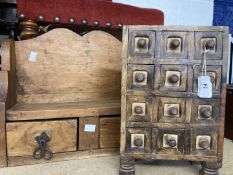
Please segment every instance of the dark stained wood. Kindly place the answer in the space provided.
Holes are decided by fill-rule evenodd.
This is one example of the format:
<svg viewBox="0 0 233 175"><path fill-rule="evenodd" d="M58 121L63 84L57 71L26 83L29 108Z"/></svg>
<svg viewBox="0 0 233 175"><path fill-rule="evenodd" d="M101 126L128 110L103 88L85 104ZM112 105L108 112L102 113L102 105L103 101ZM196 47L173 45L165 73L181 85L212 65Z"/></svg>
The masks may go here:
<svg viewBox="0 0 233 175"><path fill-rule="evenodd" d="M229 139L233 140L233 128L232 130L233 122L233 110L232 106L233 102L233 93L232 89L229 88L228 91L226 98L226 113L225 118L226 116L225 121L225 137Z"/></svg>
<svg viewBox="0 0 233 175"><path fill-rule="evenodd" d="M99 147L99 136L98 138L99 132L99 117L97 116L93 117L91 117L79 118L79 146L78 150L85 150L98 149ZM95 128L92 131L92 127L89 131L88 129L88 125L92 125L90 126Z"/></svg>
<svg viewBox="0 0 233 175"><path fill-rule="evenodd" d="M222 161L223 151L225 103L226 103L226 89L228 45L228 27L170 26L125 26L123 32L123 54L122 77L121 120L121 156L123 160L128 158L143 159L189 160L192 161L204 161L208 166L203 166L203 172L209 174L212 169L217 172L218 166L214 166ZM198 98L197 93L197 80L200 75L203 62L203 58L205 47L210 50L207 56L207 75L211 77L213 88L213 95L211 99ZM152 79L145 76L148 81L143 81L137 86L133 86L134 80L133 73L140 70L146 75L151 75ZM139 107L135 110L141 114L135 116L132 103L134 103ZM120 172L128 164L122 160ZM126 169L122 173L129 174L133 174L136 172L127 172ZM141 40L139 43L139 38L144 38L146 47ZM152 43L153 48L148 47L147 43ZM153 67L155 72L149 71L149 67ZM150 144L146 139L152 137ZM211 161L215 165L209 167ZM151 103L146 102L149 98ZM133 169L132 163L129 168ZM151 50L155 51L151 55Z"/></svg>
<svg viewBox="0 0 233 175"><path fill-rule="evenodd" d="M120 117L118 116L114 116L110 117L100 117L99 126L99 145L100 149L113 148L119 148L120 146Z"/></svg>

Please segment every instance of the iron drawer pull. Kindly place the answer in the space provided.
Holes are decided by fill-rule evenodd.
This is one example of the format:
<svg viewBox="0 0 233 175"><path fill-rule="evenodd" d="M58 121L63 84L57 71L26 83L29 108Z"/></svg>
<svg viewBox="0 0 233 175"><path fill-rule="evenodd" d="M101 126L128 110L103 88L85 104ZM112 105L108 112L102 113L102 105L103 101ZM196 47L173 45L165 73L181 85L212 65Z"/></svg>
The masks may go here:
<svg viewBox="0 0 233 175"><path fill-rule="evenodd" d="M43 159L50 160L53 156L53 155L52 151L48 148L47 143L51 140L47 134L48 133L43 132L40 136L36 136L35 139L37 141L38 145L38 147L36 147L33 153L33 158L38 159L45 158Z"/></svg>

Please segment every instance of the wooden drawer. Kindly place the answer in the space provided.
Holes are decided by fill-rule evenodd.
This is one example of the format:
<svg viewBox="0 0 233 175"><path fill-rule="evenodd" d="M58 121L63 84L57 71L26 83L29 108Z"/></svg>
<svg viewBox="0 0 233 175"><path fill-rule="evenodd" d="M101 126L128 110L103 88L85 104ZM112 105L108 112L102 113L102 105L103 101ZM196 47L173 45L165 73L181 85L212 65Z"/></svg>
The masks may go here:
<svg viewBox="0 0 233 175"><path fill-rule="evenodd" d="M144 62L145 59L153 59L154 55L155 45L155 32L149 31L131 31L129 35L129 39L131 44L129 46L129 54L130 60L136 59L142 62Z"/></svg>
<svg viewBox="0 0 233 175"><path fill-rule="evenodd" d="M49 136L50 140L48 143L48 146L52 153L58 153L72 151L76 151L77 147L77 120L62 120L60 121L52 121L30 122L14 122L6 124L7 138L7 152L8 156L32 156L35 149L38 145L35 139L36 136L40 136L44 132Z"/></svg>
<svg viewBox="0 0 233 175"><path fill-rule="evenodd" d="M104 148L119 148L120 146L120 117L118 116L114 117L110 116L112 117L100 117L99 128L99 135L100 139L99 144L101 149Z"/></svg>
<svg viewBox="0 0 233 175"><path fill-rule="evenodd" d="M187 103L187 99L183 98L172 98L160 97L162 98L158 98L159 109L158 114L159 112L158 118L158 122L167 123L188 123L190 120L190 115L188 110L186 110L186 106L190 106Z"/></svg>
<svg viewBox="0 0 233 175"><path fill-rule="evenodd" d="M151 90L153 89L154 75L154 66L152 65L137 65L129 64L128 66L127 87L128 89L133 90Z"/></svg>
<svg viewBox="0 0 233 175"><path fill-rule="evenodd" d="M185 153L187 154L189 149L187 145L186 147L187 142L185 141L185 137L187 138L185 134L186 134L185 129L166 128L167 129L161 128L156 128L152 130L152 152L159 154L160 154L180 155Z"/></svg>
<svg viewBox="0 0 233 175"><path fill-rule="evenodd" d="M192 123L209 124L218 124L219 122L220 116L220 99L194 99L192 103L192 110L191 121Z"/></svg>
<svg viewBox="0 0 233 175"><path fill-rule="evenodd" d="M157 106L154 106L154 101L152 97L131 96L130 96L127 96L127 121L130 122L151 122L155 120L156 116L154 116L156 109Z"/></svg>
<svg viewBox="0 0 233 175"><path fill-rule="evenodd" d="M157 79L154 81L162 83L161 84L161 87L158 89L161 91L186 91L187 89L187 71L188 69L186 65L175 65L177 66L171 65L161 65L160 70L160 77L158 73L155 79Z"/></svg>
<svg viewBox="0 0 233 175"><path fill-rule="evenodd" d="M215 93L219 94L221 90L221 81L222 81L221 77L222 73L221 66L207 66L207 75L211 77L212 86L213 88L213 93ZM193 91L196 92L198 91L198 77L202 75L202 66L200 65L196 65L198 66L194 66L194 72L193 87Z"/></svg>
<svg viewBox="0 0 233 175"><path fill-rule="evenodd" d="M194 155L207 156L217 156L217 144L218 136L217 129L216 127L208 126L202 126L204 127L191 128L191 147L190 154Z"/></svg>
<svg viewBox="0 0 233 175"><path fill-rule="evenodd" d="M183 59L188 58L188 40L187 42L188 36L188 32L177 32L173 31L175 32L163 32L162 34L161 51L161 57L162 59L171 58Z"/></svg>
<svg viewBox="0 0 233 175"><path fill-rule="evenodd" d="M222 32L195 32L195 54L194 58L197 59L203 59L203 54L206 46L208 50L210 50L208 54L207 52L207 59L222 59Z"/></svg>
<svg viewBox="0 0 233 175"><path fill-rule="evenodd" d="M98 137L99 131L99 117L82 117L84 118L79 118L79 150L83 150L98 149L99 141L99 135Z"/></svg>
<svg viewBox="0 0 233 175"><path fill-rule="evenodd" d="M151 151L151 129L141 128L129 128L127 129L126 142L126 152L131 153L150 153Z"/></svg>

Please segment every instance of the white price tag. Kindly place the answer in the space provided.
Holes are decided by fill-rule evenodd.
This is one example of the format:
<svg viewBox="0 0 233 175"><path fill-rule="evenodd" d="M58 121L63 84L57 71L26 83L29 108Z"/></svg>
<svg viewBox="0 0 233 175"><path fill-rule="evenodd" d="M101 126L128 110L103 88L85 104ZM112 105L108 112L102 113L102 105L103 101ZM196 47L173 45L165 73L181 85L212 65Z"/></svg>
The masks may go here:
<svg viewBox="0 0 233 175"><path fill-rule="evenodd" d="M36 62L37 56L37 52L34 52L32 50L29 56L29 61L32 62Z"/></svg>
<svg viewBox="0 0 233 175"><path fill-rule="evenodd" d="M211 81L210 76L199 76L198 79L198 96L201 98L211 98L212 96L212 85Z"/></svg>
<svg viewBox="0 0 233 175"><path fill-rule="evenodd" d="M90 124L85 124L84 131L87 132L95 132L96 128L96 125Z"/></svg>

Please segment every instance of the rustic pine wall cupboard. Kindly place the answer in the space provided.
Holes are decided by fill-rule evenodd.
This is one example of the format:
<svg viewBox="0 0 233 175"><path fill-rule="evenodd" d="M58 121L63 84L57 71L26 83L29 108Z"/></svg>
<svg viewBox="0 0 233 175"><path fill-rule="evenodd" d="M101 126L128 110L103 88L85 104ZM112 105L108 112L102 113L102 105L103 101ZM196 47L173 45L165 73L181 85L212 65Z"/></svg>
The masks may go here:
<svg viewBox="0 0 233 175"><path fill-rule="evenodd" d="M121 157L120 174L125 175L131 175L135 174L134 163L136 159L146 159L151 160L155 159L201 161L203 169L199 172L203 175L216 175L218 169L222 166L224 133L224 123L225 107L226 89L228 34L228 28L222 27L197 27L175 26L125 26L123 33L123 53L122 76L121 127ZM213 94L212 98L199 98L197 94L198 90L198 77L202 75L202 68L204 60L204 53L205 49L210 50L206 54L207 75L210 76Z"/></svg>
<svg viewBox="0 0 233 175"><path fill-rule="evenodd" d="M80 158L111 155L118 154L119 150L120 134L120 90L121 68L121 42L109 34L99 31L94 31L81 36L67 29L56 29L33 39L21 41L14 41L8 40L4 41L2 45L0 79L0 166L11 166Z"/></svg>

